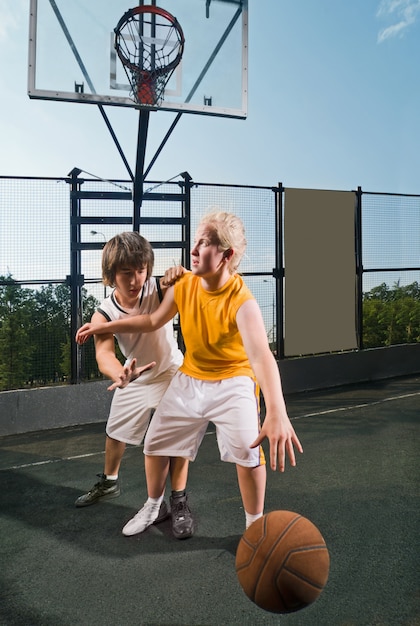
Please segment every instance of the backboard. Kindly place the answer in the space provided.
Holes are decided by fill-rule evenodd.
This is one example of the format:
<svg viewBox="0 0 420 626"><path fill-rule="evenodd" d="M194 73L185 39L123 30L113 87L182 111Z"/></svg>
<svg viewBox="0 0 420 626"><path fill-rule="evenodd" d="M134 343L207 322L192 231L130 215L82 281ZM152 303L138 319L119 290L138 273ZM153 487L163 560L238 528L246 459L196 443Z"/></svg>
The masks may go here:
<svg viewBox="0 0 420 626"><path fill-rule="evenodd" d="M157 5L155 0L142 2L126 0L30 0L28 91L29 98L140 108L130 93L131 88L122 64L115 50L115 28L127 10L139 5ZM162 101L151 109L232 117L247 118L248 0L158 0L158 6L172 14L182 27L185 39L182 59L173 72L165 89Z"/></svg>

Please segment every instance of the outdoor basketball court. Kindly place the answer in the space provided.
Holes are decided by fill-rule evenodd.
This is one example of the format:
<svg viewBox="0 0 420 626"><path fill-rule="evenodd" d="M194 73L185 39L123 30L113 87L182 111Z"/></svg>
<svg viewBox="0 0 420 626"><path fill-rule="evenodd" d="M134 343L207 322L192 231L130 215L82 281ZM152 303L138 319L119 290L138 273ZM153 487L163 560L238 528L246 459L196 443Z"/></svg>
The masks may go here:
<svg viewBox="0 0 420 626"><path fill-rule="evenodd" d="M122 493L120 498L81 509L74 508L74 500L91 486L93 477L103 469L104 423L0 438L0 543L2 592L0 626L163 626L176 625L201 626L279 624L321 626L420 625L418 558L418 416L420 405L420 377L414 377L328 391L287 397L289 412L305 450L296 468L288 468L283 476L268 471L266 511L285 509L298 512L319 526L332 556L329 582L317 602L299 613L281 616L260 610L245 595L238 582L234 567L236 547L245 526L234 466L220 461L214 431L208 430L195 463L191 465L189 483L190 503L198 524L194 537L183 542L172 538L169 520L132 539L122 536L121 528L146 499L143 449L128 448L121 471ZM248 8L246 0L162 0L160 10L155 1L134 3L134 8L119 0L106 7L98 0L30 0L28 95L32 98L96 105L133 182L133 230L138 230L145 178L183 113L245 119L247 115L248 75ZM106 114L105 106L131 107L138 111L137 154L133 173ZM150 114L177 113L150 164L144 163ZM79 217L71 223L77 234L77 254L88 245L82 239L91 227ZM101 216L88 224L107 223Z"/></svg>
<svg viewBox="0 0 420 626"><path fill-rule="evenodd" d="M296 511L313 521L321 531L331 552L330 580L317 602L300 612L282 616L268 613L255 606L241 590L234 569L235 551L245 523L233 465L220 462L214 433L209 431L190 470L189 489L191 506L198 522L195 537L181 542L171 536L169 520L132 539L123 536L120 529L145 500L143 449L128 448L122 467L122 497L79 510L74 507L74 500L89 487L103 463L104 425L95 425L0 438L1 516L0 520L2 597L0 616L1 626L146 625L230 626L248 624L387 626L420 624L419 585L419 466L418 453L420 380L418 376L286 397L288 408L305 450L295 469L288 468L283 476L268 472L266 511L281 509Z"/></svg>

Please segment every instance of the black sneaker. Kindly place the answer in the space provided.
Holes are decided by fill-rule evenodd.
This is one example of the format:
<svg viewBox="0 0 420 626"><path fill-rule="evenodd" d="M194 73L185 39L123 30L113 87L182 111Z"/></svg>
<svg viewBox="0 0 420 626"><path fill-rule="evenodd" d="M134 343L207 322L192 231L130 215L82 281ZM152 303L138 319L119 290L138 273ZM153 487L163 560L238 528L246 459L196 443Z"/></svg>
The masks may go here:
<svg viewBox="0 0 420 626"><path fill-rule="evenodd" d="M170 511L169 511L167 503L164 501L162 501L159 511L158 516L153 523L155 525L160 523L164 521L170 517Z"/></svg>
<svg viewBox="0 0 420 626"><path fill-rule="evenodd" d="M116 480L108 480L104 474L99 474L97 475L100 479L89 492L79 497L75 502L75 507L82 507L91 505L95 503L99 500L105 500L118 497L120 494L120 487L118 479Z"/></svg>
<svg viewBox="0 0 420 626"><path fill-rule="evenodd" d="M171 496L170 499L172 530L174 536L178 539L183 539L191 537L194 532L194 521L189 507L187 501L187 495L183 495L181 496Z"/></svg>

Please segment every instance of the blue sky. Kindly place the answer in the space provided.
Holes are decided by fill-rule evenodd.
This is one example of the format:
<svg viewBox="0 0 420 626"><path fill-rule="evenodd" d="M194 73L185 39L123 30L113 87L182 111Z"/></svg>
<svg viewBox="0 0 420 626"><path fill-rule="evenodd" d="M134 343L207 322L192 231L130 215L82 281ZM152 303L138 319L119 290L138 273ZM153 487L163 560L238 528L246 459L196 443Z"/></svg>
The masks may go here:
<svg viewBox="0 0 420 626"><path fill-rule="evenodd" d="M184 114L150 174L151 180L167 180L186 170L198 181L256 185L275 185L280 181L287 187L349 190L361 185L365 191L400 193L420 193L420 0L249 0L249 114L245 121ZM75 166L103 178L127 178L127 172L96 106L32 100L27 97L27 76L29 0L0 0L1 109L0 124L0 175L65 176ZM132 169L135 165L138 114L134 110L108 108L107 113ZM147 165L173 120L174 113L151 113L146 160Z"/></svg>

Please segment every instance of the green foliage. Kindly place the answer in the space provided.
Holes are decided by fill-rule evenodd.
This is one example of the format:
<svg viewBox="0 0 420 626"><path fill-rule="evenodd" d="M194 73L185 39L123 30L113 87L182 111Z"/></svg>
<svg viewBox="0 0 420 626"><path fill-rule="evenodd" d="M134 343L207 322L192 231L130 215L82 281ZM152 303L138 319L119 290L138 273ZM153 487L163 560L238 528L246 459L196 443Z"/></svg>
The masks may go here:
<svg viewBox="0 0 420 626"><path fill-rule="evenodd" d="M29 324L34 312L33 302L30 296L30 290L22 289L10 275L3 279L4 284L0 285L0 390L15 388L25 377L27 370L27 364L31 361L35 348L30 340Z"/></svg>
<svg viewBox="0 0 420 626"><path fill-rule="evenodd" d="M64 284L45 286L38 290L24 288L10 275L0 277L0 391L32 386L38 386L68 381L71 371L70 358L72 337L70 337L71 320L70 289ZM84 351L86 369L90 376L98 375L93 343ZM98 304L95 298L89 296L83 289L84 305L84 321L89 321Z"/></svg>
<svg viewBox="0 0 420 626"><path fill-rule="evenodd" d="M403 287L397 281L391 289L384 282L363 295L363 344L365 348L420 342L420 287L418 281Z"/></svg>
<svg viewBox="0 0 420 626"><path fill-rule="evenodd" d="M82 372L81 372L83 379L87 380L101 378L102 374L99 372L96 360L94 341L91 339L81 347L82 363ZM86 290L82 288L83 316L82 314L83 323L89 322L93 314L96 310L99 304L99 302L91 295L88 296ZM68 362L70 365L70 341L68 347L68 351L69 357Z"/></svg>
<svg viewBox="0 0 420 626"><path fill-rule="evenodd" d="M69 286L62 284L45 286L39 289L24 288L10 275L0 277L0 391L32 386L39 386L69 381L71 376L71 348L74 338L70 336L71 322L70 315L71 307ZM420 342L420 287L418 282L402 287L398 281L391 289L384 282L363 295L363 344L365 348ZM96 361L93 341L89 341L81 348L82 366L82 377L86 380L101 377ZM83 323L90 320L99 303L83 289L82 293L83 309ZM117 354L122 358L117 347Z"/></svg>

